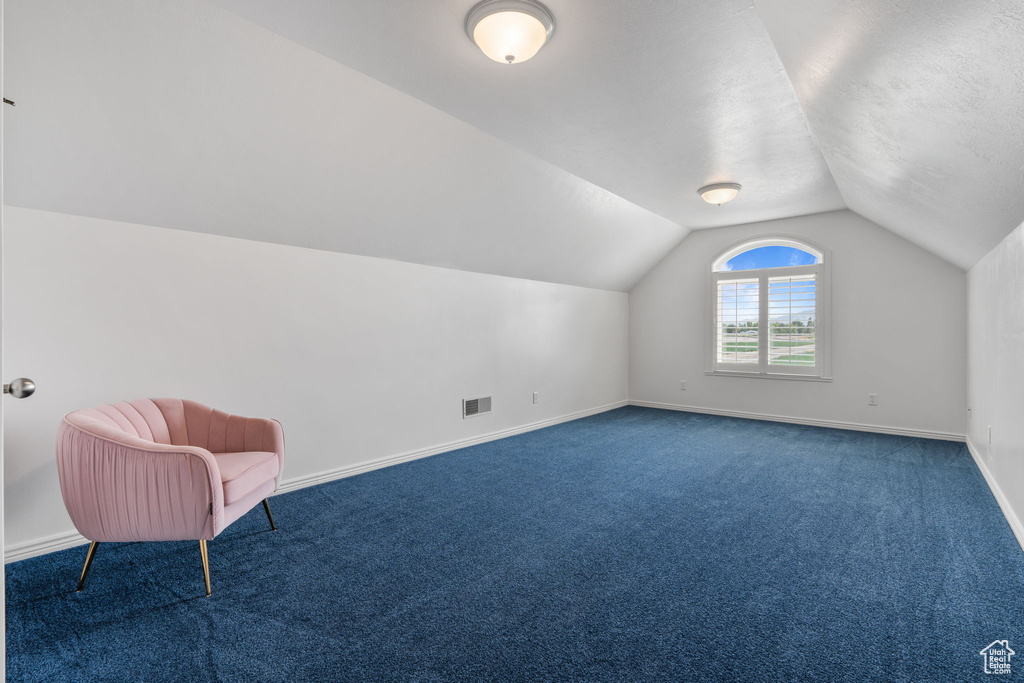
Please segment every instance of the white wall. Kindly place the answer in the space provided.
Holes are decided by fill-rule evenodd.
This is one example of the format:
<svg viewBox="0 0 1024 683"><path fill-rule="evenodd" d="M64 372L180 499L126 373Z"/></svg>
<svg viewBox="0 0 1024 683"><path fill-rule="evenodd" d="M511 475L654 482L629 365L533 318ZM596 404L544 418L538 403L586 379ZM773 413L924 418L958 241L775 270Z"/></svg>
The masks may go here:
<svg viewBox="0 0 1024 683"><path fill-rule="evenodd" d="M969 442L1015 530L1020 541L1024 545L1024 450L1024 319L1024 224L1008 236L968 272L968 403L974 416L967 421ZM991 444L988 435L989 425L992 429Z"/></svg>
<svg viewBox="0 0 1024 683"><path fill-rule="evenodd" d="M957 435L965 431L966 360L966 280L965 272L850 211L842 211L692 233L633 289L630 295L630 400L679 405L715 410L754 413ZM771 379L706 376L707 274L713 256L738 240L764 234L786 234L803 237L832 252L832 383ZM879 393L879 406L868 407L867 393ZM680 380L688 381L688 391L680 391Z"/></svg>
<svg viewBox="0 0 1024 683"><path fill-rule="evenodd" d="M275 417L284 423L288 448L284 482L320 472L461 440L622 401L627 397L628 298L626 294L504 277L18 208L4 207L4 369L7 377L30 376L40 388L30 400L4 402L5 491L8 550L73 531L60 496L54 457L55 434L62 415L71 410L124 399L161 396L188 397L236 414ZM494 414L462 420L460 399L485 394L494 395ZM532 404L532 391L540 391L540 404Z"/></svg>

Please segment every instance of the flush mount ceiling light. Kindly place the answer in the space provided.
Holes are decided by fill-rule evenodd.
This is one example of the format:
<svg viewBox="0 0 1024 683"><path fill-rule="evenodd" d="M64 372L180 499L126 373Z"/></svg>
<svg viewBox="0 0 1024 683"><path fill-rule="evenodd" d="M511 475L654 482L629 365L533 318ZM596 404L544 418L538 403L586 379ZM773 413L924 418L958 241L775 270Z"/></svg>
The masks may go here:
<svg viewBox="0 0 1024 683"><path fill-rule="evenodd" d="M492 60L510 64L523 62L533 57L552 36L554 29L553 17L547 8L534 0L484 0L472 8L466 18L465 31L472 41Z"/></svg>
<svg viewBox="0 0 1024 683"><path fill-rule="evenodd" d="M738 194L741 188L741 184L731 183L718 183L701 187L697 192L707 203L720 205L728 202L734 199Z"/></svg>

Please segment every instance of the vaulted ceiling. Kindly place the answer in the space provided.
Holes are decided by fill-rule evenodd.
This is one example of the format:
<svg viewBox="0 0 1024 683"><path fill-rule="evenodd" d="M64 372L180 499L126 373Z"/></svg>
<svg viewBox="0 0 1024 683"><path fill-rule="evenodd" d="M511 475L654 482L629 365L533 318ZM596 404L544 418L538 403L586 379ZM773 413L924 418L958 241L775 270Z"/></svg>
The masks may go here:
<svg viewBox="0 0 1024 683"><path fill-rule="evenodd" d="M4 11L5 96L18 100L4 122L5 201L14 205L592 287L627 290L691 230L849 208L967 269L1024 219L1024 9L1017 0L690 0L547 0L558 24L554 38L534 60L510 67L487 60L466 37L461 24L473 0L213 0L106 0L6 0ZM722 207L708 206L695 194L699 185L728 180L745 185L738 199Z"/></svg>
<svg viewBox="0 0 1024 683"><path fill-rule="evenodd" d="M826 211L845 206L811 134L779 57L750 0L681 1L559 0L549 3L557 23L554 38L535 59L512 67L486 60L462 28L471 1L375 0L303 0L299 5L272 0L214 0L218 4L431 105L687 228L704 228ZM742 199L722 208L705 203L697 194L698 187L723 180L743 183Z"/></svg>
<svg viewBox="0 0 1024 683"><path fill-rule="evenodd" d="M849 208L958 265L968 269L1024 220L1024 4L1019 0L755 0L760 14L776 45L816 139Z"/></svg>
<svg viewBox="0 0 1024 683"><path fill-rule="evenodd" d="M589 287L627 290L687 234L687 229L384 84L201 0L104 0L6 0L4 9L5 95L18 103L4 117L5 202L16 206Z"/></svg>

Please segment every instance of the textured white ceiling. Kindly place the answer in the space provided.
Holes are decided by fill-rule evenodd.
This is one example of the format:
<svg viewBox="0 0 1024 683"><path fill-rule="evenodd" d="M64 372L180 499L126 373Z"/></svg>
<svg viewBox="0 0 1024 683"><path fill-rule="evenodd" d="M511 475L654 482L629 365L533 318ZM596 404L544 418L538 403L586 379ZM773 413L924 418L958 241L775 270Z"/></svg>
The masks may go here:
<svg viewBox="0 0 1024 683"><path fill-rule="evenodd" d="M597 185L690 229L772 219L845 207L809 129L782 65L751 0L545 0L557 20L554 38L533 60L510 67L487 59L464 34L463 21L474 0L300 0L215 0L218 4L434 106ZM701 185L732 180L745 186L737 201L721 207L705 204L695 192Z"/></svg>
<svg viewBox="0 0 1024 683"><path fill-rule="evenodd" d="M1024 2L1017 0L755 0L791 78L815 136L850 209L967 269L1024 220Z"/></svg>
<svg viewBox="0 0 1024 683"><path fill-rule="evenodd" d="M687 234L685 229L394 89L211 4L194 0L104 0L6 0L4 11L5 95L18 103L4 118L5 201L11 205L598 288L627 290Z"/></svg>
<svg viewBox="0 0 1024 683"><path fill-rule="evenodd" d="M571 284L626 290L692 229L827 211L846 206L966 268L1024 219L1024 5L1017 0L756 0L588 0L548 0L558 23L554 40L529 62L510 67L487 60L465 36L461 25L472 0L214 0L5 1L5 95L19 101L4 123L6 201L16 205ZM743 183L739 199L721 208L705 205L695 188L719 180Z"/></svg>

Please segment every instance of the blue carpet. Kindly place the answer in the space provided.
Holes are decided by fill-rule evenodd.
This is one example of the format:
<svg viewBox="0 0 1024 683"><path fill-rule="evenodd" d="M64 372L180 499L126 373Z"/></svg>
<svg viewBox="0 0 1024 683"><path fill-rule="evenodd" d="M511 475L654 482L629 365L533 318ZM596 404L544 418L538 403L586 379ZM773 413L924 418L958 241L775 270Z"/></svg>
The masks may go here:
<svg viewBox="0 0 1024 683"><path fill-rule="evenodd" d="M636 408L632 407L274 497L272 503L280 532L269 532L263 511L257 508L209 544L214 595L204 599L197 543L101 544L85 592L73 593L85 550L79 547L7 566L7 675L11 681L656 681L965 681L984 678L980 650L998 637L1017 649L1024 671L1024 556L963 444Z"/></svg>

